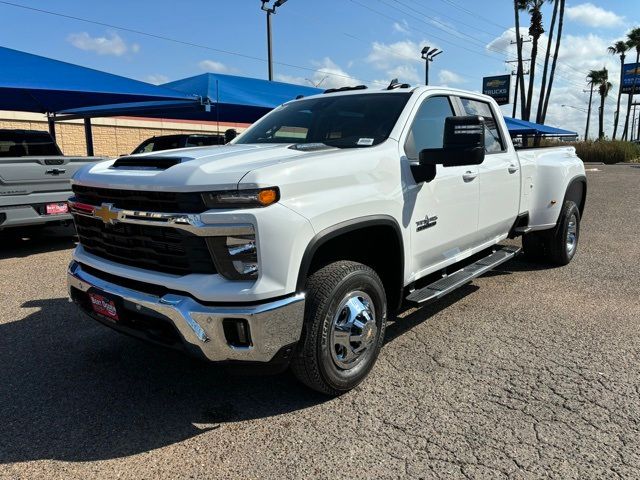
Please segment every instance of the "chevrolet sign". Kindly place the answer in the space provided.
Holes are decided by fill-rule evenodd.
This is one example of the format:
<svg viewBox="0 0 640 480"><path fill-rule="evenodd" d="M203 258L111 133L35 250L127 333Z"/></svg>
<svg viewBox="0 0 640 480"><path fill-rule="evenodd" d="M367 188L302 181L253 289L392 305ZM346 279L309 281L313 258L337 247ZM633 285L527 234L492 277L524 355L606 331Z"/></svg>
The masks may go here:
<svg viewBox="0 0 640 480"><path fill-rule="evenodd" d="M511 75L501 75L503 76L483 77L483 84L482 88L483 94L490 96L496 100L499 105L510 104L510 85Z"/></svg>

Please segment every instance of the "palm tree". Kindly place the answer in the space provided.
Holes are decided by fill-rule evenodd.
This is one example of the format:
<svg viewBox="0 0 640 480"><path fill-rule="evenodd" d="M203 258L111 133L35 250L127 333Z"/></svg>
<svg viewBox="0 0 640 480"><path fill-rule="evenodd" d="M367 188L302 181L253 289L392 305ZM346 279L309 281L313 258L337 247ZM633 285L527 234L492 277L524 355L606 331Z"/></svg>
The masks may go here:
<svg viewBox="0 0 640 480"><path fill-rule="evenodd" d="M535 71L539 38L544 32L543 22L541 9L546 0L519 0L520 9L528 11L530 15L530 21L529 34L532 38L532 43L531 58L529 76L529 83L526 101L525 115L522 119L528 121L530 118L535 77Z"/></svg>
<svg viewBox="0 0 640 480"><path fill-rule="evenodd" d="M622 85L623 73L624 61L626 57L626 51L628 50L628 46L626 42L621 40L616 42L612 45L608 47L607 51L612 55L620 55L620 62L621 66L620 71L620 82L617 99L617 104L614 119L614 127L612 139L615 140L616 138L619 119L621 97L622 93Z"/></svg>
<svg viewBox="0 0 640 480"><path fill-rule="evenodd" d="M548 70L555 25L558 13L559 4L559 0L549 0L554 3L554 7L553 11L551 24L549 32L547 45L543 72L537 111L536 118L536 123L542 123L542 113L544 104Z"/></svg>
<svg viewBox="0 0 640 480"><path fill-rule="evenodd" d="M548 84L540 123L544 124L546 117L554 79L562 35L565 6L565 0L560 0L558 24L558 30L557 37L551 70Z"/></svg>
<svg viewBox="0 0 640 480"><path fill-rule="evenodd" d="M521 118L524 118L526 109L526 100L525 95L523 59L522 52L522 44L520 31L519 14L522 4L522 0L514 0L515 27L517 51L517 66L516 89L520 88L521 110ZM514 111L513 115L515 118L516 107L514 99Z"/></svg>
<svg viewBox="0 0 640 480"><path fill-rule="evenodd" d="M585 140L588 140L589 129L591 113L593 92L596 85L601 85L602 81L603 70L591 70L587 75L586 80L590 88L590 92L585 131Z"/></svg>
<svg viewBox="0 0 640 480"><path fill-rule="evenodd" d="M598 82L599 80L599 86L598 88L600 96L599 119L599 132L598 136L599 140L604 139L604 116L605 100L612 86L611 82L608 81L608 71L605 67L603 70L599 71Z"/></svg>
<svg viewBox="0 0 640 480"><path fill-rule="evenodd" d="M640 60L640 26L630 31L627 36L627 45L630 50L635 48L636 52L636 71ZM629 119L631 111L631 107L633 102L633 97L636 87L636 81L639 75L636 75L631 89L631 93L628 96L628 103L626 116L622 139L627 140L628 136Z"/></svg>

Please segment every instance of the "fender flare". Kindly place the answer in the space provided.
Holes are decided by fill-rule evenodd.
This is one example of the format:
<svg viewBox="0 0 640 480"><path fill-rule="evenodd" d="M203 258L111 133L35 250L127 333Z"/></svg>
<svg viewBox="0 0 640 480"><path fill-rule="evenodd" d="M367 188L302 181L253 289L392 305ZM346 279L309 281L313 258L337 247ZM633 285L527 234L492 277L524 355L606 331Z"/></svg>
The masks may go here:
<svg viewBox="0 0 640 480"><path fill-rule="evenodd" d="M579 183L583 185L581 187L582 191L582 197L580 202L578 206L580 212L580 216L582 217L586 203L587 189L587 178L585 174L581 174L574 177L568 182L563 199L563 206L566 201L569 194L572 188Z"/></svg>
<svg viewBox="0 0 640 480"><path fill-rule="evenodd" d="M311 240L305 249L300 266L296 287L296 292L303 292L308 274L313 258L320 247L330 240L343 234L370 227L379 226L391 227L395 231L400 249L400 258L402 259L401 272L401 284L404 280L404 243L401 229L396 219L388 215L371 215L348 220L329 227L316 234Z"/></svg>

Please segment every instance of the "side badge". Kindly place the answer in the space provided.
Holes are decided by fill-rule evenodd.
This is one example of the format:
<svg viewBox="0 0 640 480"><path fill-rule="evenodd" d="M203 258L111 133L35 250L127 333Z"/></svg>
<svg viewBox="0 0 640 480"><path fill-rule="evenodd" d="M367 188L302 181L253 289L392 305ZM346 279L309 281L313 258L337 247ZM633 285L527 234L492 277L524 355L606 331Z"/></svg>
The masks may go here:
<svg viewBox="0 0 640 480"><path fill-rule="evenodd" d="M434 216L430 217L427 215L424 220L417 221L416 224L416 231L421 231L434 226L437 224L438 217Z"/></svg>

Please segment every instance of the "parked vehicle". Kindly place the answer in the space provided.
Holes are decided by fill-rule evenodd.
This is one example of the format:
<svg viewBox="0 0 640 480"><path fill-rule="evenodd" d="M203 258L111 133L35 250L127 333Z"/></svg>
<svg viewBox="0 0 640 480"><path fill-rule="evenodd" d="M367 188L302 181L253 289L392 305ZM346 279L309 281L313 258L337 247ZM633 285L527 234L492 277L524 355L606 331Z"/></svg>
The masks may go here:
<svg viewBox="0 0 640 480"><path fill-rule="evenodd" d="M391 85L387 91L343 90L292 101L269 113L226 147L176 150L155 156L132 156L83 168L74 178L72 208L80 240L67 274L71 298L93 318L117 330L152 342L185 350L210 361L291 366L296 376L307 385L326 394L339 394L356 386L371 370L383 344L386 320L403 305L420 305L439 298L518 254L520 248L499 243L509 237L522 236L526 256L559 265L570 263L576 252L587 187L583 164L570 146L515 152L497 103L487 96L455 89Z"/></svg>
<svg viewBox="0 0 640 480"><path fill-rule="evenodd" d="M105 159L105 157L86 157L64 156L48 132L25 130L8 130L0 130L0 230L16 227L34 226L56 223L70 223L72 219L66 202L71 195L70 179L79 168L89 163Z"/></svg>
<svg viewBox="0 0 640 480"><path fill-rule="evenodd" d="M220 135L206 134L177 134L173 135L154 136L146 140L133 150L132 154L146 153L180 148L201 146L220 145L225 144L224 136Z"/></svg>

